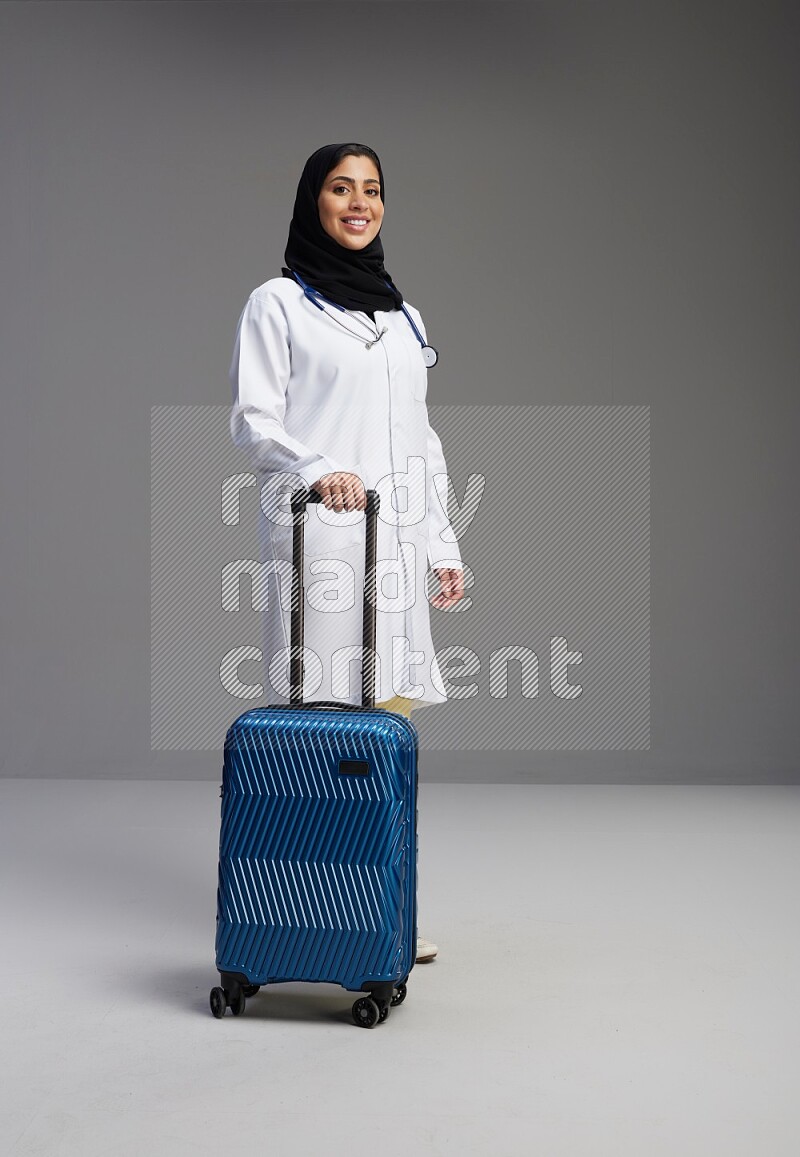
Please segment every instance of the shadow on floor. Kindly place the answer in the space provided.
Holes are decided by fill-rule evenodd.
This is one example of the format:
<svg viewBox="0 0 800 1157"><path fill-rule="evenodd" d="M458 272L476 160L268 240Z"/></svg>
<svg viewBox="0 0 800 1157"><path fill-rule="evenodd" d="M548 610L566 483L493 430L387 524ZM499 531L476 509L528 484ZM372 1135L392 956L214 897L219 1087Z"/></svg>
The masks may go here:
<svg viewBox="0 0 800 1157"><path fill-rule="evenodd" d="M244 1015L249 1019L273 1020L286 1022L299 1021L323 1023L346 1023L352 1026L351 1007L358 995L335 985L291 982L265 986L254 996L248 999ZM141 1003L169 1007L173 1012L180 1011L192 1016L202 1015L211 1018L209 995L211 988L219 984L219 976L211 962L208 966L192 965L161 970L154 969L120 977L116 985L125 989ZM233 1016L228 1009L225 1018Z"/></svg>

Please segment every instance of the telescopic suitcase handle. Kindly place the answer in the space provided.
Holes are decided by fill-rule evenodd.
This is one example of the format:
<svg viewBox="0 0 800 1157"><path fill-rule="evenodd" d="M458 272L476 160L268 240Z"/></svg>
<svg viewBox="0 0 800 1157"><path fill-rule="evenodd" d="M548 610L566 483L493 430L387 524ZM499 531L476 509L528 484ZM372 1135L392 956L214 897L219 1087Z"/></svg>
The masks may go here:
<svg viewBox="0 0 800 1157"><path fill-rule="evenodd" d="M292 492L291 507L293 519L293 566L291 596L290 671L290 706L303 706L303 677L302 650L304 643L304 589L302 581L304 573L304 518L306 503L322 503L322 496L314 489L301 488ZM362 626L362 708L373 708L375 704L376 586L377 519L380 503L378 490L368 489L366 493L366 530L364 588ZM355 705L326 702L322 706L356 709Z"/></svg>

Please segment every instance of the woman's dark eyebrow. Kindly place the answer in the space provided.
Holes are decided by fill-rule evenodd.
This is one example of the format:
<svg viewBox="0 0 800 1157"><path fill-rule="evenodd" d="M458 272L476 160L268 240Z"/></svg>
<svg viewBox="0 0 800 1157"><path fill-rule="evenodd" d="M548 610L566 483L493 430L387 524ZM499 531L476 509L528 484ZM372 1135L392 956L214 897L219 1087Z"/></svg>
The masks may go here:
<svg viewBox="0 0 800 1157"><path fill-rule="evenodd" d="M344 181L352 184L356 184L354 178L346 176L340 175L330 179L333 181ZM370 178L365 180L364 184L380 184L377 179Z"/></svg>

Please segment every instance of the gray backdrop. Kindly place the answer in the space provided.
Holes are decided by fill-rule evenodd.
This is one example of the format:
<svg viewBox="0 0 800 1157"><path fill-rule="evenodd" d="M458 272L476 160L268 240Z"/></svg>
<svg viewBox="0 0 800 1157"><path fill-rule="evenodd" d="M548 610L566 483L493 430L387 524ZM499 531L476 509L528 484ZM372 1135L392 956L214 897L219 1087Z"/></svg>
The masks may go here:
<svg viewBox="0 0 800 1157"><path fill-rule="evenodd" d="M422 770L429 778L569 781L796 782L797 625L796 437L798 345L798 13L789 3L292 3L59 3L0 4L2 152L3 595L2 772L6 776L217 777L221 758L212 750L150 750L150 408L229 405L227 373L236 320L250 290L279 271L297 177L307 155L326 140L361 139L379 149L386 170L386 267L424 316L443 358L429 380L431 416L447 448L447 416L468 406L600 407L649 416L650 525L649 558L649 728L644 746L573 750L529 743L489 752L426 743L426 728L462 703L421 712ZM536 562L537 536L518 536L515 567ZM523 488L536 462L515 444L511 464ZM515 597L514 582L496 582L497 606Z"/></svg>

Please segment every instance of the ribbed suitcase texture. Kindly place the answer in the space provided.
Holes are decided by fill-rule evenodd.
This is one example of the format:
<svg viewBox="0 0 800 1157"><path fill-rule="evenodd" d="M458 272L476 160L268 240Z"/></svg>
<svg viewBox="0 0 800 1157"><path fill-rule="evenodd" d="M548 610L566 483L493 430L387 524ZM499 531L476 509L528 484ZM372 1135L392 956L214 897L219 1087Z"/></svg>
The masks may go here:
<svg viewBox="0 0 800 1157"><path fill-rule="evenodd" d="M416 945L416 811L418 737L411 720L381 709L339 710L311 705L265 707L246 712L232 724L226 737L223 772L216 953L218 971L242 976L251 986L285 980L328 981L357 992L382 983L404 983L413 965Z"/></svg>

